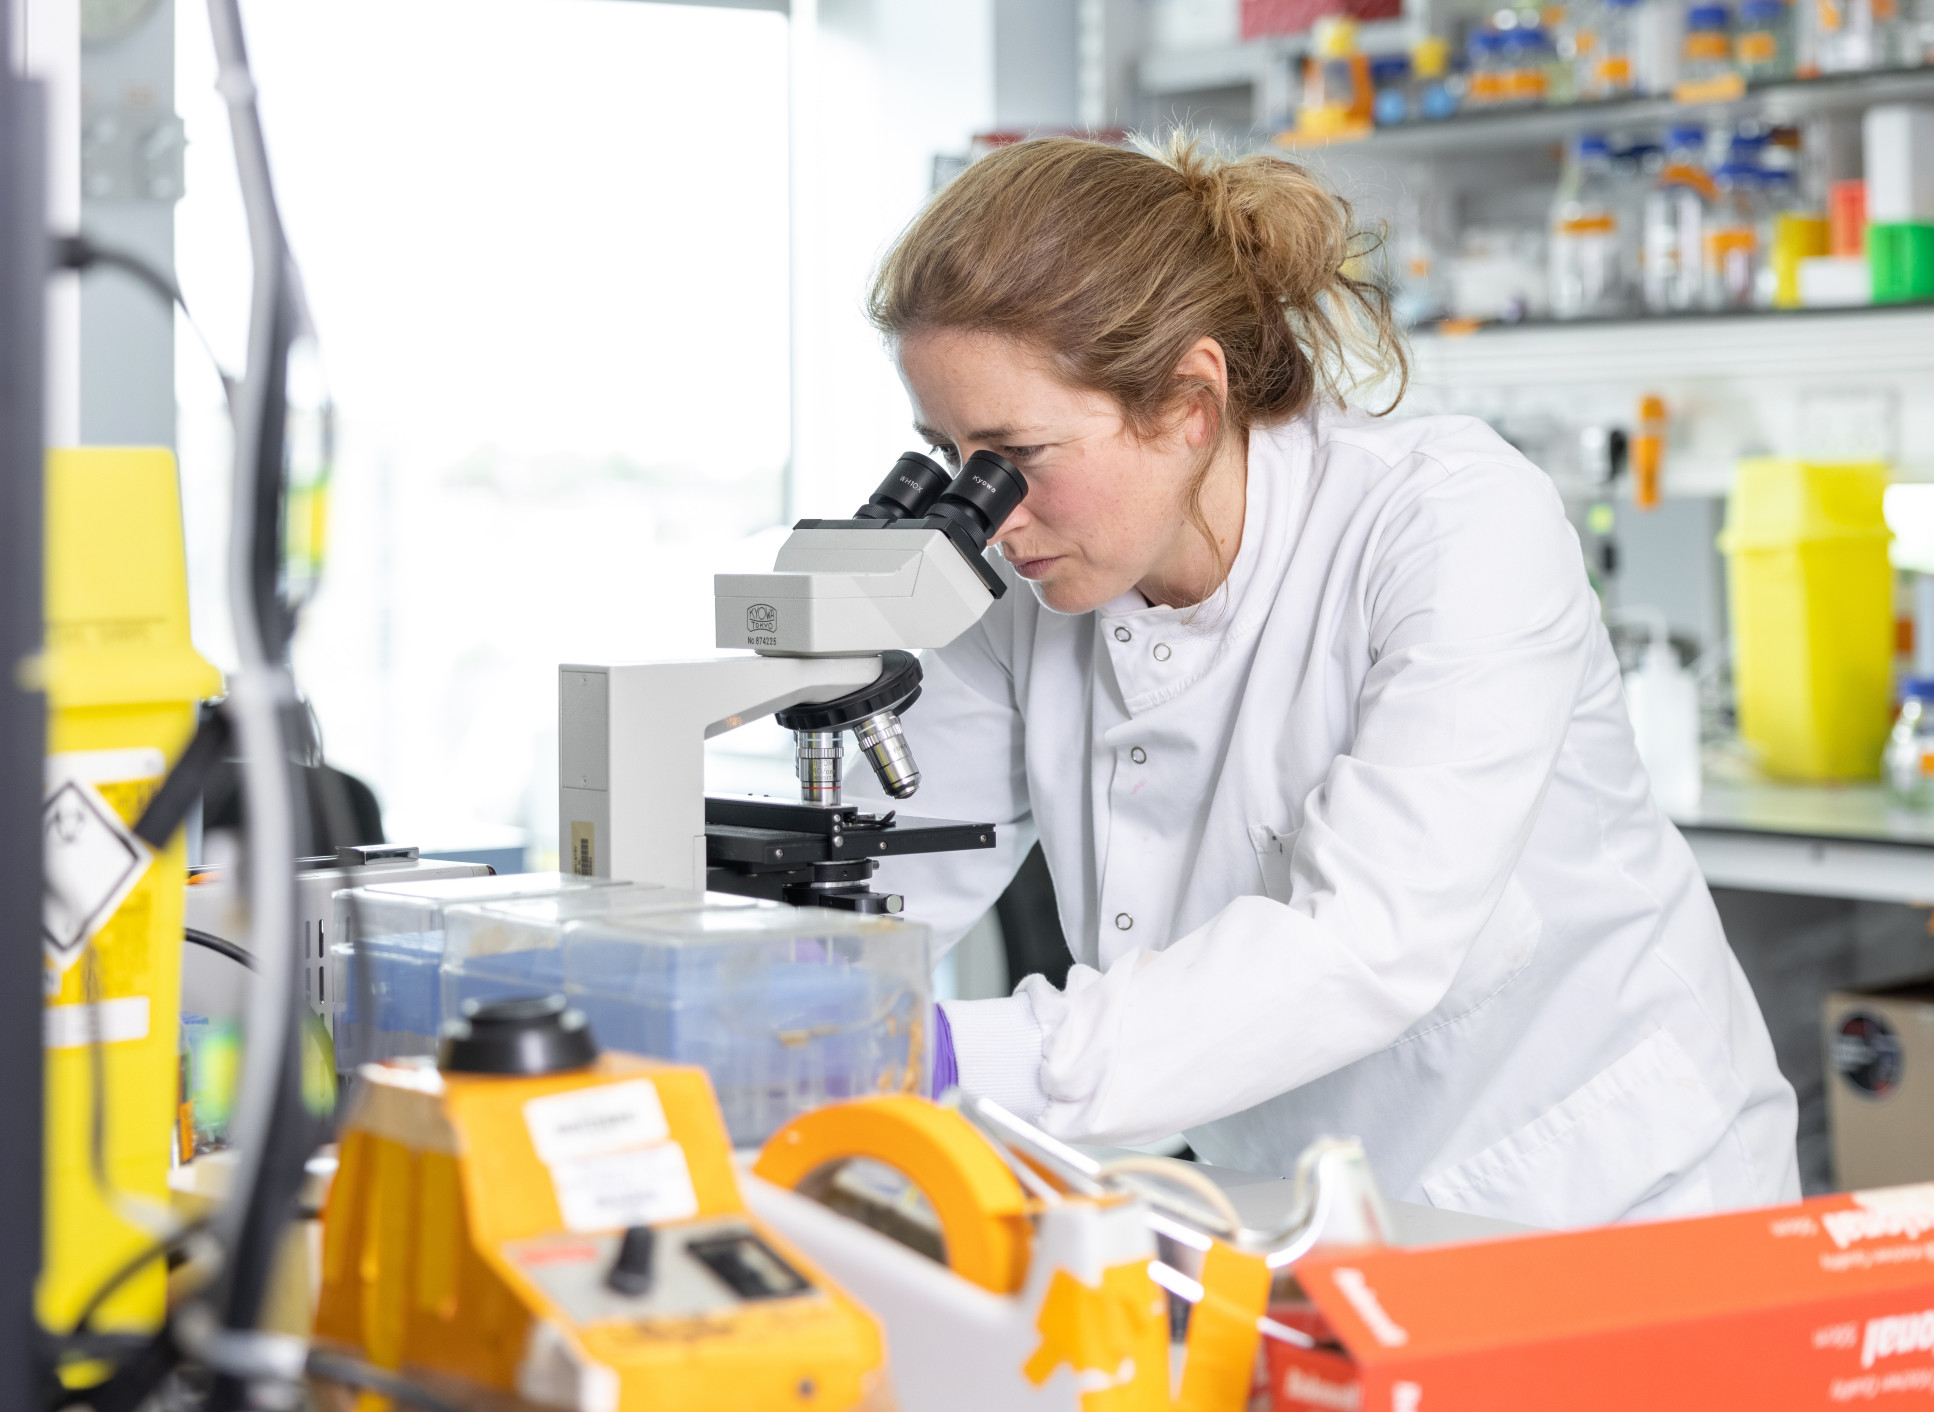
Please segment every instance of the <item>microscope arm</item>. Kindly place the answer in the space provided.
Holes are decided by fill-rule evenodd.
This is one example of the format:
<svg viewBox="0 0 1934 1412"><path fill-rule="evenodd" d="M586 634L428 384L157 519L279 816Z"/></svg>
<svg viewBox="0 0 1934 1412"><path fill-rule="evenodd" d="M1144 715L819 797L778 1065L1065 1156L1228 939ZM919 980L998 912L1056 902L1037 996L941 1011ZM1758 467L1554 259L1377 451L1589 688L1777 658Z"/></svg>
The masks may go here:
<svg viewBox="0 0 1934 1412"><path fill-rule="evenodd" d="M882 671L878 654L828 657L759 656L631 665L566 665L560 668L560 866L563 872L703 890L706 876L703 740L793 705L835 698L872 683Z"/></svg>

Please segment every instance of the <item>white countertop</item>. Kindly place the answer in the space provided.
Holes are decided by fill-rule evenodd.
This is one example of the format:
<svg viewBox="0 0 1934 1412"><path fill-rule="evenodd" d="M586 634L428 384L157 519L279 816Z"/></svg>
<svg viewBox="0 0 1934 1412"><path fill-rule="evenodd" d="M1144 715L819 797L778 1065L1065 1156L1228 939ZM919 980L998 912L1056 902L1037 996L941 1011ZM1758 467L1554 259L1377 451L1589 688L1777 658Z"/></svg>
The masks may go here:
<svg viewBox="0 0 1934 1412"><path fill-rule="evenodd" d="M1926 905L1934 902L1934 814L1895 805L1882 784L1797 784L1708 772L1697 807L1674 811L1672 816L1693 851L1709 885L1761 891Z"/></svg>
<svg viewBox="0 0 1934 1412"><path fill-rule="evenodd" d="M1810 785L1767 781L1734 781L1707 777L1697 808L1672 813L1680 829L1771 833L1795 837L1854 840L1920 846L1934 845L1934 813L1906 809L1893 803L1884 786L1875 783Z"/></svg>

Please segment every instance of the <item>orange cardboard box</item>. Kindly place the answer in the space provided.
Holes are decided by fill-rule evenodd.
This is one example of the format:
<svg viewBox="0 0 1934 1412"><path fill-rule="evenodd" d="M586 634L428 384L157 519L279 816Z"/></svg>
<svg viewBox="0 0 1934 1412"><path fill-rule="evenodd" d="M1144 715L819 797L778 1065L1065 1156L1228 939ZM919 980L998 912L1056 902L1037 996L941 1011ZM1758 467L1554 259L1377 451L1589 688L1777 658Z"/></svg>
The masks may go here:
<svg viewBox="0 0 1934 1412"><path fill-rule="evenodd" d="M1269 1341L1270 1407L1276 1412L1633 1412L1655 1412L1927 1406L1934 1393L1934 1183L1827 1197L1747 1212L1414 1250L1387 1248L1319 1251L1297 1269L1304 1289L1343 1345L1343 1351L1306 1351Z"/></svg>

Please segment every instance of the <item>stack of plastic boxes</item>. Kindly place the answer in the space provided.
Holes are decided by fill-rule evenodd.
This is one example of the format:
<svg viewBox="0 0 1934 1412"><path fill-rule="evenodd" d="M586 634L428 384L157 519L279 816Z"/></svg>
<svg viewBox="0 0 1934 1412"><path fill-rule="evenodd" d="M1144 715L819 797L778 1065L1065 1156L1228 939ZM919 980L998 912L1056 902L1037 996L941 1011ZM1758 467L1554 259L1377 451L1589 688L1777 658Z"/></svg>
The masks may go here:
<svg viewBox="0 0 1934 1412"><path fill-rule="evenodd" d="M339 1073L351 1074L361 1063L435 1054L440 1022L439 977L445 942L445 914L451 907L544 896L589 898L659 893L665 890L562 875L555 872L464 878L372 886L335 893L335 940L330 949L329 1018Z"/></svg>
<svg viewBox="0 0 1934 1412"><path fill-rule="evenodd" d="M926 927L883 918L727 898L658 893L590 899L566 895L451 908L445 915L441 1017L459 1019L467 1003L559 991L587 1015L601 1047L703 1066L710 1075L735 1144L755 1145L794 1115L827 1102L878 1092L927 1092L927 1035L931 1005L929 942Z"/></svg>

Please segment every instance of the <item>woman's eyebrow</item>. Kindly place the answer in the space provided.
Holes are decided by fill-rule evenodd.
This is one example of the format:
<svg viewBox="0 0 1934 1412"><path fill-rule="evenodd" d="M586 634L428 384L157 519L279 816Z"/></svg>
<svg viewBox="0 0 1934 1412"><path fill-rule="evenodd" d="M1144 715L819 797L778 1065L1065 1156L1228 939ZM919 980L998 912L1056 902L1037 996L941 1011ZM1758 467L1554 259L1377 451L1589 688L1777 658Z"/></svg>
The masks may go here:
<svg viewBox="0 0 1934 1412"><path fill-rule="evenodd" d="M990 442L1010 444L1019 444L1022 438L1035 429L1002 427L972 431L966 439L970 442ZM914 430L932 443L946 442L952 439L933 428L916 424Z"/></svg>

